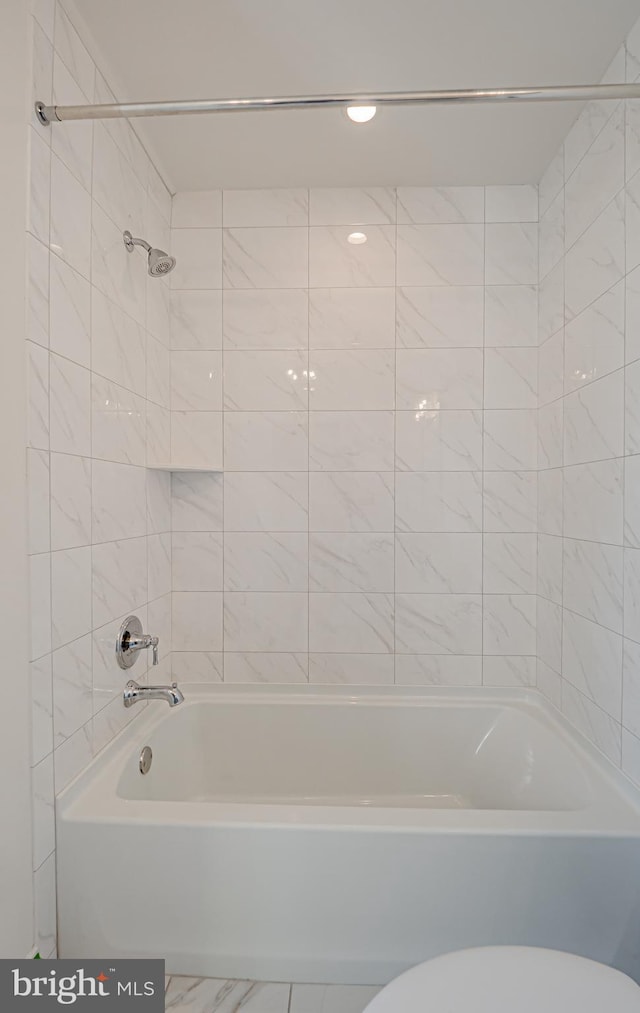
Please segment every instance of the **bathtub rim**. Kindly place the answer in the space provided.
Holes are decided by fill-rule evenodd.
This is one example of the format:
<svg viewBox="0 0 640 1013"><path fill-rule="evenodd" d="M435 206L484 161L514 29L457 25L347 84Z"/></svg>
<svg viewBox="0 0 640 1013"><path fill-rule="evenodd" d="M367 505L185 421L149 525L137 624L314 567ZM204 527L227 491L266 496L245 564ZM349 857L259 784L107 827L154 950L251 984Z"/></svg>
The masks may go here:
<svg viewBox="0 0 640 1013"><path fill-rule="evenodd" d="M348 830L431 833L562 835L640 838L640 789L547 699L534 687L478 687L270 684L208 684L180 682L186 701L181 708L219 700L234 704L252 703L291 706L301 703L330 704L366 703L389 707L407 705L504 707L524 710L558 736L586 767L593 791L592 804L577 810L461 810L315 806L124 799L116 793L125 760L160 724L171 719L173 712L157 702L132 719L56 797L57 820L103 823L148 824L160 826L272 827L308 830Z"/></svg>

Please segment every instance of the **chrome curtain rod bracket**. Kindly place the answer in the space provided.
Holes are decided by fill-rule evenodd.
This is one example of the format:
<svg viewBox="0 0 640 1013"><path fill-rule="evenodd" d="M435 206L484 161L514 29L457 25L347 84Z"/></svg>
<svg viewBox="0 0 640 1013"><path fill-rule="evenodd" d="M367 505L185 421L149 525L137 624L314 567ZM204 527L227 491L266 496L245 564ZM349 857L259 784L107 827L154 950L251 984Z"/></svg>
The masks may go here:
<svg viewBox="0 0 640 1013"><path fill-rule="evenodd" d="M90 120L212 113L255 111L274 109L327 108L366 105L378 106L517 102L574 101L628 99L640 99L640 83L639 84L572 85L472 90L443 90L416 92L395 92L375 94L351 94L207 100L203 99L121 104L49 106L41 102L35 104L36 114L42 125L69 120Z"/></svg>

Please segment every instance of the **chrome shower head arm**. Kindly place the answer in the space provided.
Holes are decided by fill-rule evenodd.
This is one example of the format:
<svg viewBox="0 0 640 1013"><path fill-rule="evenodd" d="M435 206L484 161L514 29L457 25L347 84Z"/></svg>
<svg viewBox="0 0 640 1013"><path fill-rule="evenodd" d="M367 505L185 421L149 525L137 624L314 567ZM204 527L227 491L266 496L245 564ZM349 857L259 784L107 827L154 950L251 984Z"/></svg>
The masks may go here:
<svg viewBox="0 0 640 1013"><path fill-rule="evenodd" d="M134 247L137 246L143 247L148 254L152 248L144 239L133 237L130 231L126 230L123 233L123 241L126 248L130 253L133 252Z"/></svg>

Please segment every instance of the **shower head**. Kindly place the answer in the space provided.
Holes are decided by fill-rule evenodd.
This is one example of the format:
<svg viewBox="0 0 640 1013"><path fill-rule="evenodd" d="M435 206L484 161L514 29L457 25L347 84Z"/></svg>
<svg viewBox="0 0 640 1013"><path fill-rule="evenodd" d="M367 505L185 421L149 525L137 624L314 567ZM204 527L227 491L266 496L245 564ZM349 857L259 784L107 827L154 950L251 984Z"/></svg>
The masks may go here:
<svg viewBox="0 0 640 1013"><path fill-rule="evenodd" d="M169 273L175 266L176 262L175 258L169 255L163 251L158 249L152 248L148 254L148 273L153 277L161 276Z"/></svg>
<svg viewBox="0 0 640 1013"><path fill-rule="evenodd" d="M126 249L131 253L136 245L140 246L146 250L148 257L148 272L151 277L160 277L170 272L175 267L176 261L174 257L159 249L151 247L146 241L139 238L134 238L130 232L127 230L123 232L123 239Z"/></svg>

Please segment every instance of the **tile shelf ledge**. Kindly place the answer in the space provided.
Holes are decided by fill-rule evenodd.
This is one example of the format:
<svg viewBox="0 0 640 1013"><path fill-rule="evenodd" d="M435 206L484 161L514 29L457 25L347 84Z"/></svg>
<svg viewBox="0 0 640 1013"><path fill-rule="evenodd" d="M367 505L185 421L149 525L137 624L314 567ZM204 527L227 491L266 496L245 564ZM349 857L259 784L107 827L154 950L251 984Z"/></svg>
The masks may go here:
<svg viewBox="0 0 640 1013"><path fill-rule="evenodd" d="M171 472L186 473L190 472L201 473L221 473L223 468L217 467L213 467L193 465L169 464L162 465L158 464L151 465L147 464L146 466L148 470L167 472Z"/></svg>

